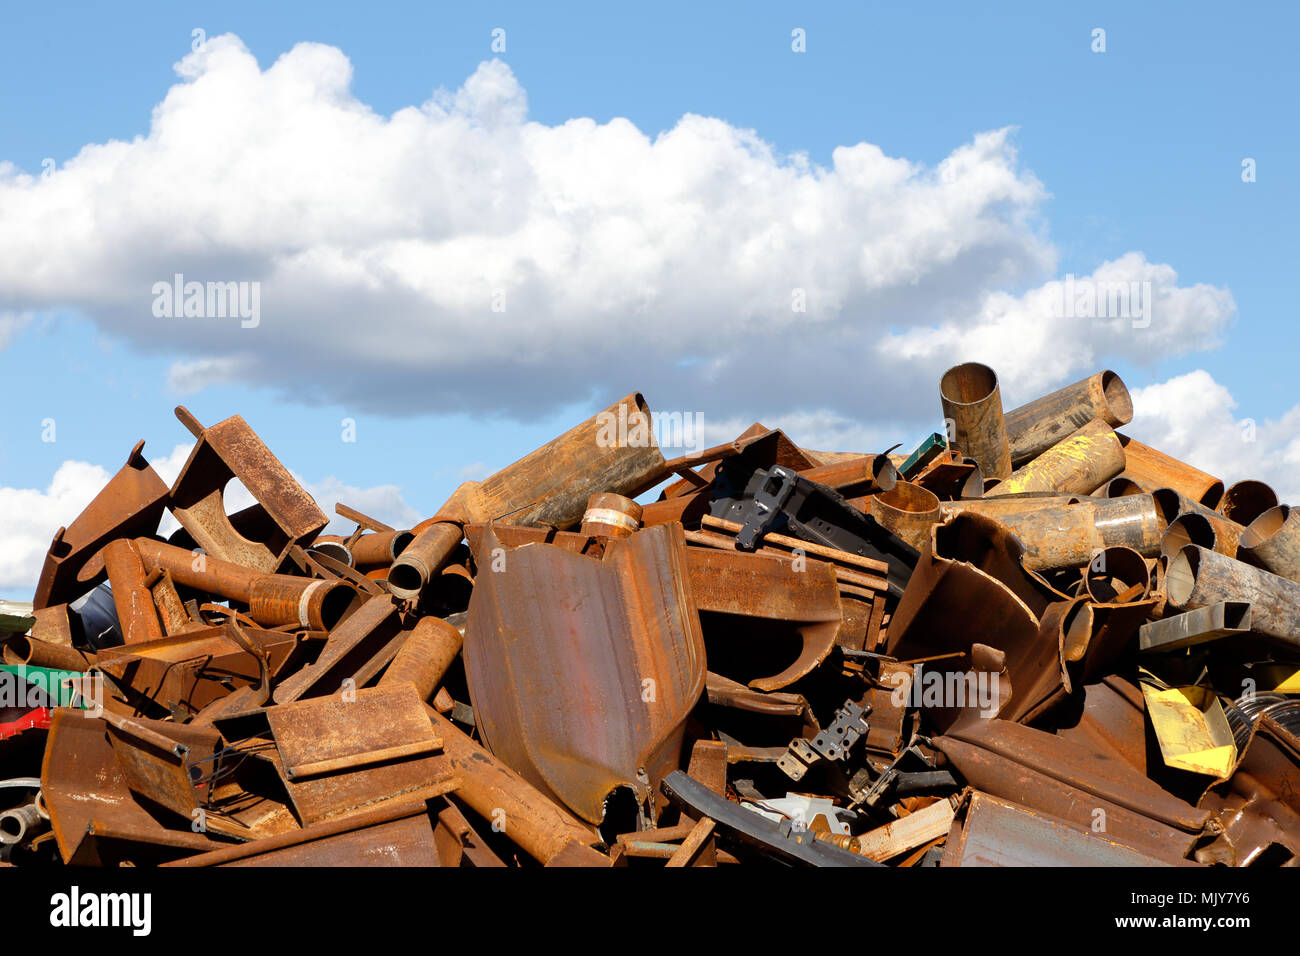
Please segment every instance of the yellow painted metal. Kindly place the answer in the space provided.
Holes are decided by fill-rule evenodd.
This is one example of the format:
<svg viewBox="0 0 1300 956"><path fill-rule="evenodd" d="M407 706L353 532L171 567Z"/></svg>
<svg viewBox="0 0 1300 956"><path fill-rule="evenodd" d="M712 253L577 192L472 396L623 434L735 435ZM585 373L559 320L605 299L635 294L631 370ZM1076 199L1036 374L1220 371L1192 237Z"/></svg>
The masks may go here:
<svg viewBox="0 0 1300 956"><path fill-rule="evenodd" d="M1221 705L1212 689L1199 685L1171 687L1143 671L1141 685L1149 719L1157 737L1164 762L1170 767L1210 776L1217 780L1228 778L1235 763L1237 753L1232 733Z"/></svg>

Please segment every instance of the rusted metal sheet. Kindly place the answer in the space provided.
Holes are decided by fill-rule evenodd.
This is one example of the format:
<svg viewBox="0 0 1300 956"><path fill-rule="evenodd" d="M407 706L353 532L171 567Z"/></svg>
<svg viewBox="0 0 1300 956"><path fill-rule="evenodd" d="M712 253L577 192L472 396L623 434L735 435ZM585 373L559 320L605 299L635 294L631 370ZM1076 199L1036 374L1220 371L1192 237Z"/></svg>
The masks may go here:
<svg viewBox="0 0 1300 956"><path fill-rule="evenodd" d="M130 538L155 533L168 499L168 489L142 455L144 441L140 441L133 448L125 464L71 525L56 532L38 581L33 601L36 610L71 601L88 591L103 579L104 569L101 548L116 538Z"/></svg>
<svg viewBox="0 0 1300 956"><path fill-rule="evenodd" d="M1300 856L1300 789L1295 785L1300 768L1300 738L1266 713L1254 727L1239 764L1229 780L1214 787L1202 797L1199 806L1214 810L1223 829L1218 839L1197 851L1196 857L1199 862L1244 866L1263 862L1272 856L1272 862L1293 865Z"/></svg>
<svg viewBox="0 0 1300 956"><path fill-rule="evenodd" d="M978 514L963 514L944 526L935 527L890 624L887 652L897 659L950 658L931 665L933 674L945 677L955 669L965 670L966 661L953 660L950 655L969 653L978 642L1005 653L1006 680L1010 683L1010 705L995 702L1004 716L1019 720L1047 705L1068 685L1061 648L1065 624L1054 615L1044 636L1042 616L1053 603L1070 603L1069 599L1023 568L1020 559L1024 552L1018 541L999 523ZM969 710L979 711L990 707L990 701L962 701L936 707L930 716L945 725Z"/></svg>
<svg viewBox="0 0 1300 956"><path fill-rule="evenodd" d="M184 717L195 714L240 686L260 685L278 672L296 648L296 638L291 634L240 627L232 622L151 642L104 649L97 657L95 665L119 685L131 689L133 702L148 701L167 712Z"/></svg>
<svg viewBox="0 0 1300 956"><path fill-rule="evenodd" d="M1083 828L1051 816L984 793L974 792L967 805L964 818L947 839L941 867L1164 867L1175 865L1194 865L1189 861L1175 861L1146 854L1109 838L1105 833Z"/></svg>
<svg viewBox="0 0 1300 956"><path fill-rule="evenodd" d="M269 708L267 714L276 749L253 749L252 757L273 764L303 827L397 802L431 798L455 789L461 781L441 751L441 738L426 715L425 706L409 685L358 691L354 696L320 698Z"/></svg>
<svg viewBox="0 0 1300 956"><path fill-rule="evenodd" d="M762 691L780 690L806 675L830 654L841 628L842 614L835 574L828 565L817 563L801 566L792 561L773 556L693 548L688 550L688 568L690 588L695 607L700 611L786 622L792 625L802 639L802 648L797 658L778 674L751 680L748 685Z"/></svg>
<svg viewBox="0 0 1300 956"><path fill-rule="evenodd" d="M390 687L361 689L352 694L317 698L289 703L267 710L267 719L279 753L286 778L295 781L439 751L442 743L424 711L423 700L408 683Z"/></svg>
<svg viewBox="0 0 1300 956"><path fill-rule="evenodd" d="M107 736L105 720L86 716L82 711L60 708L55 710L41 775L41 789L63 862L82 865L112 864L124 859L151 862L205 851L222 845L204 834L165 827L134 800Z"/></svg>
<svg viewBox="0 0 1300 956"><path fill-rule="evenodd" d="M305 666L282 682L275 690L274 699L277 704L334 693L342 689L344 680L351 680L356 688L365 686L392 660L405 638L397 605L388 596L375 596L370 598L341 624L332 630L316 661Z"/></svg>
<svg viewBox="0 0 1300 956"><path fill-rule="evenodd" d="M616 791L625 788L643 803L680 758L684 719L704 690L704 645L689 586L685 543L680 525L660 525L612 542L600 562L548 545L527 545L506 551L502 570L480 574L470 606L464 653L471 698L485 744L542 791L554 795L586 821L600 824ZM494 547L490 530L484 542Z"/></svg>
<svg viewBox="0 0 1300 956"><path fill-rule="evenodd" d="M294 831L183 858L166 865L179 867L242 866L300 867L305 866L406 866L429 867L446 865L437 847L426 802L403 802Z"/></svg>
<svg viewBox="0 0 1300 956"><path fill-rule="evenodd" d="M128 644L159 640L164 636L153 599L153 595L147 585L143 562L130 539L118 539L106 544L102 551L103 560L112 589L114 602L123 637Z"/></svg>
<svg viewBox="0 0 1300 956"><path fill-rule="evenodd" d="M211 766L221 745L220 734L213 729L165 721L126 717L106 711L107 732L115 756L127 785L132 791L192 822L206 796L206 783L202 794L195 783L202 778L206 766Z"/></svg>
<svg viewBox="0 0 1300 956"><path fill-rule="evenodd" d="M1209 819L1209 811L1195 809L1110 755L1091 751L1054 735L1003 720L965 721L948 734L933 740L972 787L1085 828L1091 828L1099 809L1104 815L1107 834L1116 841L1157 858L1172 861L1186 859Z"/></svg>
<svg viewBox="0 0 1300 956"><path fill-rule="evenodd" d="M198 440L170 491L170 506L173 514L197 544L210 555L265 573L275 572L281 552L290 544L307 544L328 524L328 518L243 419L238 414L206 429L182 406L176 407L176 416ZM222 493L230 480L238 479L253 497L274 532L253 541L238 532L226 512Z"/></svg>

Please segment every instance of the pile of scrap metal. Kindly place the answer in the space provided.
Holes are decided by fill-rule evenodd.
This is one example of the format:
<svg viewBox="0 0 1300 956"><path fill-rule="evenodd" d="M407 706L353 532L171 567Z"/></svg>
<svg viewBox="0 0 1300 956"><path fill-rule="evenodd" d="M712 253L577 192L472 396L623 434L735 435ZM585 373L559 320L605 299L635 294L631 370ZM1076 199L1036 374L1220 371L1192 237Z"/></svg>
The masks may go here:
<svg viewBox="0 0 1300 956"><path fill-rule="evenodd" d="M401 531L337 504L351 534L322 535L329 519L238 415L207 428L178 408L198 443L170 489L135 448L119 474L50 547L30 609L0 608L6 674L22 699L0 713L0 807L5 861L113 865L713 866L746 863L879 866L1295 864L1300 847L1300 529L1300 519L1259 481L1231 486L1115 431L1134 415L1126 386L1107 371L1004 414L994 371L971 363L948 371L938 391L948 429L906 455L815 451L757 423L727 445L665 461L641 395L633 394L487 479L462 485L433 518ZM222 490L237 478L257 503L228 516ZM167 512L180 528L159 536Z"/></svg>

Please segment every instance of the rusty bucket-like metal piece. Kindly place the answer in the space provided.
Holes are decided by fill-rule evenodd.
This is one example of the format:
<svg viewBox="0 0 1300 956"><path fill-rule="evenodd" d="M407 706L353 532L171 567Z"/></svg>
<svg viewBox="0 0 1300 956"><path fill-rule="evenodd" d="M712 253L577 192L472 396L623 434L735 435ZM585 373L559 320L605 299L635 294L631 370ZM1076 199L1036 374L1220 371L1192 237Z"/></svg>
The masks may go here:
<svg viewBox="0 0 1300 956"><path fill-rule="evenodd" d="M498 570L484 570L477 576L463 648L470 694L480 733L490 750L529 781L591 823L602 823L612 794L628 787L641 802L657 791L659 781L678 767L686 718L705 685L705 653L698 613L692 600L682 527L675 523L644 529L625 539L612 539L601 561L546 544L530 544L505 551ZM489 527L483 537L489 551L500 546Z"/></svg>

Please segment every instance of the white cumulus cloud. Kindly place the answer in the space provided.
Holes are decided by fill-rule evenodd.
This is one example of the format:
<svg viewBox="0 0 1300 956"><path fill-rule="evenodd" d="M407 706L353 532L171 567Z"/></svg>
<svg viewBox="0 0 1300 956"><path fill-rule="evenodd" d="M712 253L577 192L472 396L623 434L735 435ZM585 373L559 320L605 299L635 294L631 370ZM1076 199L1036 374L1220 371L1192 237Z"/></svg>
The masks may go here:
<svg viewBox="0 0 1300 956"><path fill-rule="evenodd" d="M351 93L352 65L338 48L303 42L263 70L238 38L226 34L176 64L180 79L155 108L147 136L86 146L50 176L36 177L0 163L0 311L79 307L109 332L177 359L168 379L180 393L228 380L270 386L302 400L331 400L382 412L461 410L538 416L563 405L644 390L656 407L702 408L742 417L785 385L789 411L861 418L869 382L874 417L914 414L908 394L918 380L934 381L951 359L994 351L1005 334L1017 338L1017 353L1001 363L1034 393L1109 355L1138 358L1154 346L1202 347L1212 342L1233 311L1225 290L1178 286L1173 269L1131 253L1097 269L1154 281L1161 306L1147 336L1041 322L1038 299L1049 293L1057 258L1039 214L1047 190L1019 161L1008 129L978 133L933 167L889 155L867 141L835 148L827 165L779 152L757 132L691 113L663 132L646 132L622 117L603 123L580 117L553 126L528 120L526 94L504 62L483 62L461 86L385 116ZM258 282L261 317L254 328L233 317L164 318L153 315L153 285L180 275L188 282Z"/></svg>

